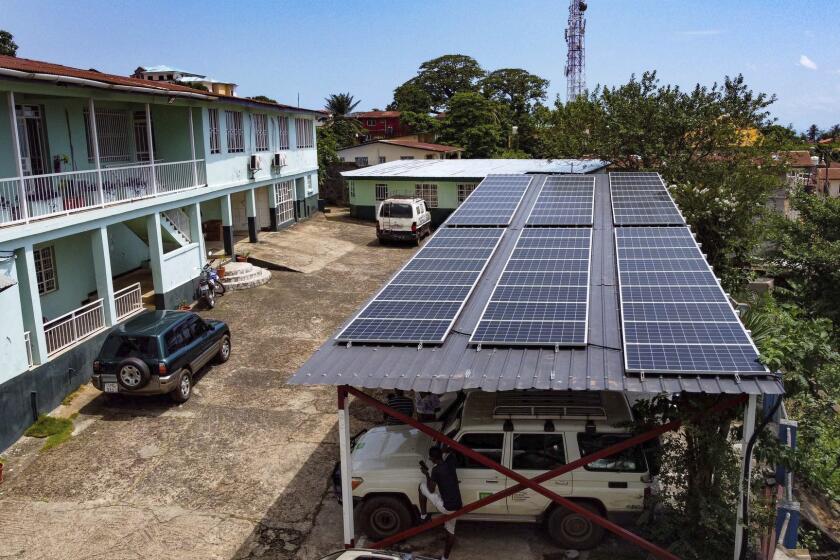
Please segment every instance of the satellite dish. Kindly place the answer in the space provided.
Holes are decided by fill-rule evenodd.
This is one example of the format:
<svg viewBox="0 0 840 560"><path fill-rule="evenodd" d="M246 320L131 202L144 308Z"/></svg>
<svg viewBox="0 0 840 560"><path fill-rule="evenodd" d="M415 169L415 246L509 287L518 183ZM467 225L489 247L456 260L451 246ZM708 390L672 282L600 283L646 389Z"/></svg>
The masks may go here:
<svg viewBox="0 0 840 560"><path fill-rule="evenodd" d="M587 7L587 6L586 2L581 1L580 3L579 1L579 10L582 12L586 11Z"/></svg>

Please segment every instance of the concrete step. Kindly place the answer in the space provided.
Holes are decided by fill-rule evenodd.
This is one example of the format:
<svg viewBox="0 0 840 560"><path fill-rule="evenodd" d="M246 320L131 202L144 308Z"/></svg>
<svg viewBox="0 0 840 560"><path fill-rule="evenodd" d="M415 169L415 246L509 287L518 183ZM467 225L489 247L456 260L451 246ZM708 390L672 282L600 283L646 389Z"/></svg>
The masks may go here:
<svg viewBox="0 0 840 560"><path fill-rule="evenodd" d="M227 290L232 291L240 290L255 287L267 283L271 277L271 271L255 266L250 263L229 263L225 265L225 276L222 280Z"/></svg>

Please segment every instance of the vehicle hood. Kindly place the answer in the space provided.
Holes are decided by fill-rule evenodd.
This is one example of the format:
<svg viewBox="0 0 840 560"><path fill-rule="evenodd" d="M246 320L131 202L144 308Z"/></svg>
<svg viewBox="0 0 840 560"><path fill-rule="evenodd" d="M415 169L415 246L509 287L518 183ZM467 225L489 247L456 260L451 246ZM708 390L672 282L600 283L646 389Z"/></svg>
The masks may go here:
<svg viewBox="0 0 840 560"><path fill-rule="evenodd" d="M406 425L396 425L392 426L380 426L369 430L357 439L352 453L353 473L384 469L398 469L402 468L417 469L419 460L427 460L428 451L433 443L432 439L418 430Z"/></svg>

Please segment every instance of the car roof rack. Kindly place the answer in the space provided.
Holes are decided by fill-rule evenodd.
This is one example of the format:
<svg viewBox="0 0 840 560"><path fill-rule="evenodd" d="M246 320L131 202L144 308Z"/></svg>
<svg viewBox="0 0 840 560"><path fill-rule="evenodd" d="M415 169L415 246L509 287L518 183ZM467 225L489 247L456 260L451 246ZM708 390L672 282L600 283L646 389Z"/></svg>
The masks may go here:
<svg viewBox="0 0 840 560"><path fill-rule="evenodd" d="M498 393L492 415L495 419L555 419L606 420L607 416L603 404L600 393L584 391L568 392L527 392Z"/></svg>

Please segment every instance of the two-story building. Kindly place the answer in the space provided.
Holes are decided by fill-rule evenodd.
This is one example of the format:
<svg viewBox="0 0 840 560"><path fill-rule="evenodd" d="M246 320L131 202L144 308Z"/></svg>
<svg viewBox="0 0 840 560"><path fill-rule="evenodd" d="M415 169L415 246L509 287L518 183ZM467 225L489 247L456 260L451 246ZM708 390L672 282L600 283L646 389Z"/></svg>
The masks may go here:
<svg viewBox="0 0 840 560"><path fill-rule="evenodd" d="M206 258L205 236L221 237L227 255L234 253L233 231L244 230L255 243L260 229L277 229L305 218L317 210L317 166L315 120L323 112L200 91L168 82L132 78L0 55L0 347L0 450L15 440L39 413L47 412L90 376L90 363L106 330L142 309L144 292L157 308L172 308L194 299L196 279Z"/></svg>
<svg viewBox="0 0 840 560"><path fill-rule="evenodd" d="M356 119L364 128L367 131L362 139L364 141L368 141L378 139L399 137L410 133L401 123L401 111L391 111L371 110L373 111L356 112L349 115Z"/></svg>

